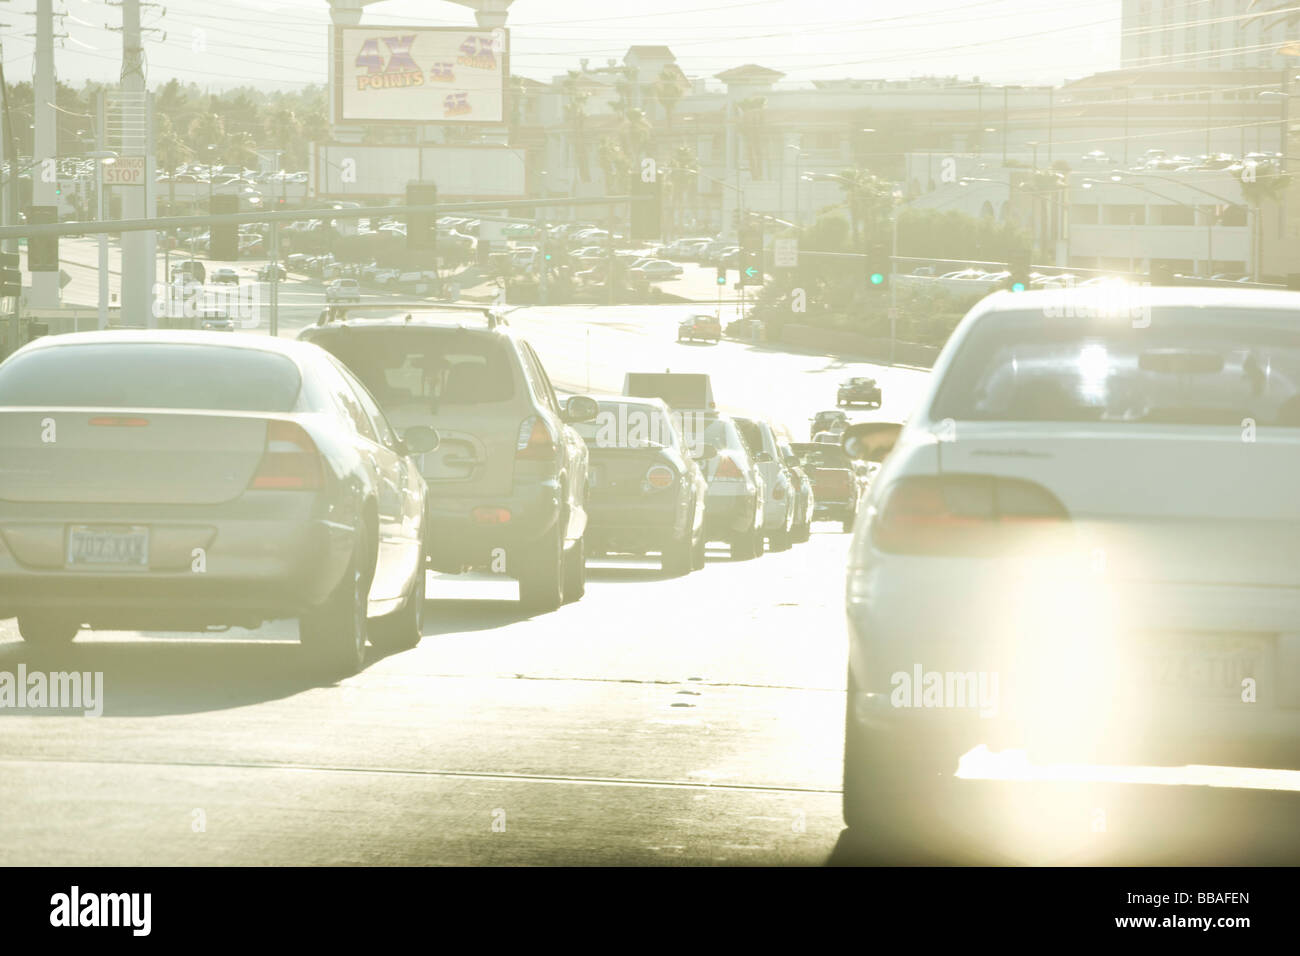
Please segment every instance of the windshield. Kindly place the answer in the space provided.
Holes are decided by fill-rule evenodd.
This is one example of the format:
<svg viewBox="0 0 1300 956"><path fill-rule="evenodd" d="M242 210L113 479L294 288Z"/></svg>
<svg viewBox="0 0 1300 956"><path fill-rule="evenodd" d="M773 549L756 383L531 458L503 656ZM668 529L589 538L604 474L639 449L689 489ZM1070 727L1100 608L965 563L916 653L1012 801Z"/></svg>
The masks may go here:
<svg viewBox="0 0 1300 956"><path fill-rule="evenodd" d="M847 455L839 445L820 443L818 444L799 444L794 446L794 450L802 462L811 467L836 468L850 468L850 460Z"/></svg>
<svg viewBox="0 0 1300 956"><path fill-rule="evenodd" d="M1300 427L1300 316L1288 312L1235 309L1182 309L1154 309L1149 321L1086 319L1044 319L1041 312L993 313L980 320L957 353L930 411L932 419L1219 425L1239 425L1245 420L1282 427Z"/></svg>

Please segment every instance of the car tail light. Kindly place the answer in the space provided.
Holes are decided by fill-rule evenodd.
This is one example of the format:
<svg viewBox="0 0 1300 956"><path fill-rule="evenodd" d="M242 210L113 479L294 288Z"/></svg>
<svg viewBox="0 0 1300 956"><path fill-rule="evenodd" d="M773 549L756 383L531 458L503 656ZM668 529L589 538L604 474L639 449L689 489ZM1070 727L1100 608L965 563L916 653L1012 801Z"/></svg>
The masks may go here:
<svg viewBox="0 0 1300 956"><path fill-rule="evenodd" d="M507 509L496 507L477 507L472 510L471 514L475 524L488 525L499 525L509 523L512 517L511 512Z"/></svg>
<svg viewBox="0 0 1300 956"><path fill-rule="evenodd" d="M1062 503L1044 487L1025 480L976 475L904 477L888 489L871 526L873 543L880 550L893 553L992 556L1023 549L1040 533L1059 532L1070 519Z"/></svg>
<svg viewBox="0 0 1300 956"><path fill-rule="evenodd" d="M646 472L643 486L646 491L662 490L673 486L677 477L676 471L666 465L654 465Z"/></svg>
<svg viewBox="0 0 1300 956"><path fill-rule="evenodd" d="M537 416L530 416L521 423L518 435L516 459L521 460L553 460L557 455L554 437L545 421Z"/></svg>
<svg viewBox="0 0 1300 956"><path fill-rule="evenodd" d="M150 424L147 418L116 416L99 416L89 419L89 425L97 427L146 427Z"/></svg>
<svg viewBox="0 0 1300 956"><path fill-rule="evenodd" d="M265 449L260 464L250 483L250 488L268 490L318 490L323 485L323 472L319 450L305 429L294 422L274 420L268 423Z"/></svg>
<svg viewBox="0 0 1300 956"><path fill-rule="evenodd" d="M714 475L714 480L734 480L743 481L745 477L742 471L731 457L725 454L720 454L717 458L717 466Z"/></svg>

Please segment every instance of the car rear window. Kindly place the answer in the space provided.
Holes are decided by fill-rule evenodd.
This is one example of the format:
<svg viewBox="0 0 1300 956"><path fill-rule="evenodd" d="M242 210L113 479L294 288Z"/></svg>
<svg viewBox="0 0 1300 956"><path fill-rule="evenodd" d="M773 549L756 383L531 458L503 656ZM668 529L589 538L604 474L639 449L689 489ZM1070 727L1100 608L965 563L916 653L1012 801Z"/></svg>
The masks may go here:
<svg viewBox="0 0 1300 956"><path fill-rule="evenodd" d="M1045 318L1041 311L992 312L979 320L952 361L929 412L933 419L1215 425L1239 425L1247 418L1262 426L1300 427L1300 314L1289 311L1184 307L1154 308L1144 320L1085 318Z"/></svg>
<svg viewBox="0 0 1300 956"><path fill-rule="evenodd" d="M813 467L836 468L850 468L850 459L840 446L827 443L814 443L812 444L799 444L794 446L794 451L805 464Z"/></svg>
<svg viewBox="0 0 1300 956"><path fill-rule="evenodd" d="M309 340L329 350L355 374L385 409L412 405L424 407L479 405L511 401L516 393L511 349L498 335L454 328L381 327L377 328L337 328L324 335L310 335Z"/></svg>
<svg viewBox="0 0 1300 956"><path fill-rule="evenodd" d="M302 382L299 370L292 360L277 353L250 348L163 343L107 343L52 346L16 356L0 368L0 406L161 408L236 411L288 412L295 408Z"/></svg>
<svg viewBox="0 0 1300 956"><path fill-rule="evenodd" d="M750 454L754 455L762 451L764 447L762 433L757 423L748 420L736 419L735 423Z"/></svg>
<svg viewBox="0 0 1300 956"><path fill-rule="evenodd" d="M680 446L680 438L669 418L657 406L601 401L596 419L590 422L577 423L573 426L588 443L603 448L644 448L649 443L675 448Z"/></svg>

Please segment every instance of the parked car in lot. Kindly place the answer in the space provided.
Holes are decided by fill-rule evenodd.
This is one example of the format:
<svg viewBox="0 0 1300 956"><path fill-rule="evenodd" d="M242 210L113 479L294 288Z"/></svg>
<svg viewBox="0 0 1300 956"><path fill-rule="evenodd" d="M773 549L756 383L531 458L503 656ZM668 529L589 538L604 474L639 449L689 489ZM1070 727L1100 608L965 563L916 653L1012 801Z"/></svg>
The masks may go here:
<svg viewBox="0 0 1300 956"><path fill-rule="evenodd" d="M792 449L812 482L815 503L814 521L840 521L844 532L852 531L859 507L868 486L866 471L855 464L838 443L815 442L792 444Z"/></svg>
<svg viewBox="0 0 1300 956"><path fill-rule="evenodd" d="M660 552L663 571L679 576L704 567L706 543L704 521L708 484L695 458L706 459L718 453L708 444L690 449L665 404L657 399L600 398L597 418L574 426L586 443L589 451L588 555Z"/></svg>
<svg viewBox="0 0 1300 956"><path fill-rule="evenodd" d="M734 420L750 452L751 459L764 479L764 519L762 530L772 551L787 551L792 543L791 530L795 522L797 506L792 478L782 458L776 436L769 422L736 416Z"/></svg>
<svg viewBox="0 0 1300 956"><path fill-rule="evenodd" d="M38 646L67 645L81 629L201 630L222 626L255 627L270 619L298 618L300 640L314 663L334 673L352 673L362 665L366 640L401 648L420 640L425 578L422 557L426 486L409 456L437 448L437 433L425 427L398 435L356 379L320 348L273 338L196 332L122 330L42 337L0 363L0 538L0 604L16 611L22 638ZM58 441L41 441L52 423Z"/></svg>
<svg viewBox="0 0 1300 956"><path fill-rule="evenodd" d="M840 384L837 393L837 405L849 406L858 405L868 405L877 409L881 403L882 396L880 387L875 379L867 377L853 377Z"/></svg>
<svg viewBox="0 0 1300 956"><path fill-rule="evenodd" d="M326 287L325 294L327 303L359 303L361 298L359 283L354 278L340 278L332 280Z"/></svg>
<svg viewBox="0 0 1300 956"><path fill-rule="evenodd" d="M273 263L268 263L260 268L257 273L257 277L259 281L271 281L273 278L277 280L284 280L287 276L287 272L283 267Z"/></svg>
<svg viewBox="0 0 1300 956"><path fill-rule="evenodd" d="M659 281L681 276L684 271L681 266L669 261L657 259L652 259L639 266L628 270L629 277L640 278L650 281Z"/></svg>
<svg viewBox="0 0 1300 956"><path fill-rule="evenodd" d="M704 314L695 314L681 320L678 327L677 342L704 340L716 343L721 341L722 333L720 320L715 316Z"/></svg>
<svg viewBox="0 0 1300 956"><path fill-rule="evenodd" d="M561 405L541 363L531 346L491 310L431 304L427 308L343 307L333 311L341 318L306 328L299 337L322 346L348 365L370 389L397 427L427 426L439 430L441 445L420 459L420 469L431 487L428 544L430 567L445 574L484 569L517 578L521 603L532 611L549 611L581 597L585 589L585 535L588 522L588 450L573 424L594 420L599 406L587 396L574 396Z"/></svg>
<svg viewBox="0 0 1300 956"><path fill-rule="evenodd" d="M902 806L923 813L961 791L954 779L958 759L978 748L1025 753L1021 772L1033 775L1042 764L1300 768L1300 630L1300 501L1293 484L1300 467L1300 294L1209 287L1131 288L1118 313L1113 290L998 293L981 300L961 321L935 363L933 375L906 425L851 425L844 446L855 455L884 461L852 545L846 592L850 637L844 771L844 815L852 828L898 825ZM996 708L951 707L940 710L890 706L891 674L919 663L930 673L1000 674Z"/></svg>
<svg viewBox="0 0 1300 956"><path fill-rule="evenodd" d="M718 454L702 463L708 486L705 513L705 535L707 541L721 541L729 545L732 559L743 560L760 557L764 550L763 524L765 489L763 477L751 459L746 444L733 419L712 411L682 411L681 420L688 447L699 448L706 444L716 448Z"/></svg>

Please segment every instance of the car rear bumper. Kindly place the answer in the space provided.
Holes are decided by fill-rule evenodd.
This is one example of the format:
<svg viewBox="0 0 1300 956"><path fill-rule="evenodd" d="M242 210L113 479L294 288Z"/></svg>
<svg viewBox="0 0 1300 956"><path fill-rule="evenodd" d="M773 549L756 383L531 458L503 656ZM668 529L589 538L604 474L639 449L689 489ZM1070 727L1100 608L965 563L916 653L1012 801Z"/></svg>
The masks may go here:
<svg viewBox="0 0 1300 956"><path fill-rule="evenodd" d="M717 485L711 485L706 496L704 532L710 541L728 541L735 536L759 529L762 524L762 509L758 505L758 498L756 492L739 489L716 489Z"/></svg>
<svg viewBox="0 0 1300 956"><path fill-rule="evenodd" d="M503 557L509 567L509 554L530 545L557 525L561 512L561 496L558 483L553 481L542 482L531 488L498 498L468 497L450 497L438 494L438 483L430 481L429 512L429 532L426 539L430 560L436 569L448 571L491 566Z"/></svg>
<svg viewBox="0 0 1300 956"><path fill-rule="evenodd" d="M663 550L672 541L686 533L688 518L676 499L670 498L662 502L628 498L613 498L606 500L595 498L588 503L587 541L589 549L638 553Z"/></svg>
<svg viewBox="0 0 1300 956"><path fill-rule="evenodd" d="M29 506L29 516L19 519L7 514L0 520L0 610L15 614L31 610L75 611L83 624L100 628L189 630L221 625L256 626L266 620L298 616L323 602L342 577L355 547L356 527L292 512L306 508L289 504L287 495L280 499L281 515L258 513L260 507L275 507L272 501L239 509L239 514L214 514L212 509L180 507L109 506L77 507ZM146 569L67 567L67 527L75 524L149 527L149 564Z"/></svg>
<svg viewBox="0 0 1300 956"><path fill-rule="evenodd" d="M941 751L953 760L982 743L992 750L1023 749L1040 762L1155 765L1196 764L1300 769L1300 589L1111 581L1088 572L999 567L999 562L889 555L849 577L850 670L859 693L849 712L859 725L911 749Z"/></svg>

